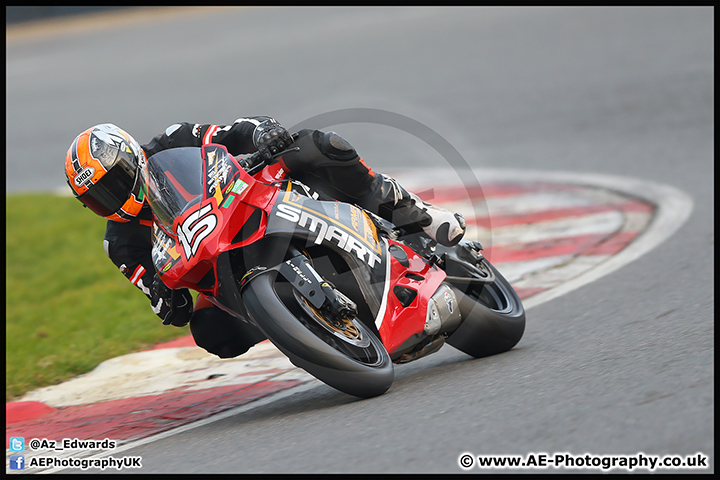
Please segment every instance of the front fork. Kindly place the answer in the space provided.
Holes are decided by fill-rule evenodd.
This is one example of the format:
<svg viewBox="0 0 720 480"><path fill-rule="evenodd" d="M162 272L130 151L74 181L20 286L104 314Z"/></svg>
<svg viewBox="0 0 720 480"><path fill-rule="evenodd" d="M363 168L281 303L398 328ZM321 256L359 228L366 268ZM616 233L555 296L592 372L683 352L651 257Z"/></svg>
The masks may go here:
<svg viewBox="0 0 720 480"><path fill-rule="evenodd" d="M314 307L325 314L326 318L341 325L345 321L356 317L358 313L356 304L317 273L306 256L292 245L288 251L292 257L278 266L278 272Z"/></svg>

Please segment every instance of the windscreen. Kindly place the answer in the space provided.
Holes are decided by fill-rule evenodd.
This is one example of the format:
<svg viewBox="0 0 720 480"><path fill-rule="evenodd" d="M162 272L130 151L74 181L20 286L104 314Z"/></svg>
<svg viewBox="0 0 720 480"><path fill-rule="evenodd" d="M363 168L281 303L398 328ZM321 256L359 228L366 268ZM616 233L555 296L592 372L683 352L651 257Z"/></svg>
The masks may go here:
<svg viewBox="0 0 720 480"><path fill-rule="evenodd" d="M201 149L193 147L173 148L159 152L148 159L147 192L148 201L160 225L168 234L175 235L173 228L174 219L182 214L189 205L201 201L203 188L203 173Z"/></svg>

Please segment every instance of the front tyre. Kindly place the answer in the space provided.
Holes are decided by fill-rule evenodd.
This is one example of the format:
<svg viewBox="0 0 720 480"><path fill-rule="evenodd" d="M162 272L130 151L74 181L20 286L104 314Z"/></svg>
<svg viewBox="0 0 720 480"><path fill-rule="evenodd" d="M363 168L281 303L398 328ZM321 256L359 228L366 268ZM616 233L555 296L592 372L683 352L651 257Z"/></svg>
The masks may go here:
<svg viewBox="0 0 720 480"><path fill-rule="evenodd" d="M325 383L345 393L364 398L381 395L388 390L394 379L394 370L389 354L376 334L357 318L348 319L340 324L327 319L295 290L293 286L275 272L270 271L253 279L242 291L243 301L251 318L273 343L281 351L296 365Z"/></svg>
<svg viewBox="0 0 720 480"><path fill-rule="evenodd" d="M508 282L486 258L483 267L491 269L495 277L494 281L488 284L474 283L467 284L455 283L452 287L458 299L463 322L447 340L448 344L474 357L479 358L508 351L518 343L524 333L525 325L525 310L516 292Z"/></svg>

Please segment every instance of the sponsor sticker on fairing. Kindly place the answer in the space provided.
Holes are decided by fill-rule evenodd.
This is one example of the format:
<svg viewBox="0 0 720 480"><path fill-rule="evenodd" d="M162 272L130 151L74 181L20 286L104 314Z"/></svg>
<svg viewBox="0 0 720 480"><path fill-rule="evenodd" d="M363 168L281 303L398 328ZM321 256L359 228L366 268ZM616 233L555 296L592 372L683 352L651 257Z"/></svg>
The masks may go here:
<svg viewBox="0 0 720 480"><path fill-rule="evenodd" d="M365 245L363 241L355 237L351 232L340 225L336 225L317 215L298 207L283 203L281 203L276 206L275 215L283 219L294 223L316 234L314 243L319 244L325 241L334 243L342 249L351 254L355 254L359 260L366 262L373 268L381 261L381 257L372 251Z"/></svg>

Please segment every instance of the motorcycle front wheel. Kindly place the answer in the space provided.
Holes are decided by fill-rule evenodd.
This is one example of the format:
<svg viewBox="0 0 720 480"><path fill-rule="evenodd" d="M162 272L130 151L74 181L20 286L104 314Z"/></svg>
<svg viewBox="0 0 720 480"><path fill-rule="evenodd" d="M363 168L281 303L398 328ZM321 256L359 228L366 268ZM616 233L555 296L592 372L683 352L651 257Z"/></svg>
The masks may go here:
<svg viewBox="0 0 720 480"><path fill-rule="evenodd" d="M296 365L330 386L348 394L363 398L381 395L388 390L394 379L394 369L389 354L376 334L357 317L338 321L331 320L306 300L294 287L273 271L255 277L242 291L243 302L250 316L276 347L280 350Z"/></svg>

